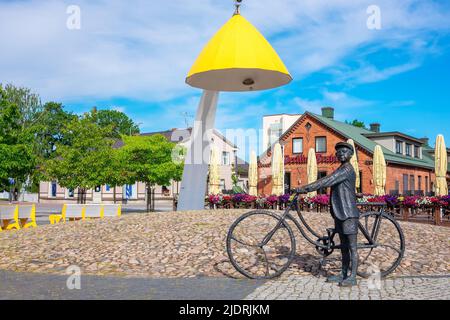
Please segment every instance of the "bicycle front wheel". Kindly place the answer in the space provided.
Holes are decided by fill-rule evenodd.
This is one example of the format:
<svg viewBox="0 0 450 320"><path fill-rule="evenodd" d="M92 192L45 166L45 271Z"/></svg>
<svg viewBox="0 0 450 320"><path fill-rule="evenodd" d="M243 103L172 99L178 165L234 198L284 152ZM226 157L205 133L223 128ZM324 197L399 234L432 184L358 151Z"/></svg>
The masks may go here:
<svg viewBox="0 0 450 320"><path fill-rule="evenodd" d="M236 220L232 225L229 230L226 242L228 255L231 262L235 269L243 275L251 279L271 279L280 276L289 266L294 258L296 246L294 234L290 226L277 215L273 212L262 210L256 210L245 214Z"/></svg>
<svg viewBox="0 0 450 320"><path fill-rule="evenodd" d="M372 246L361 231L358 236L359 248L358 252L359 258L358 275L364 278L368 278L378 274L382 278L386 277L394 271L400 264L403 258L405 251L405 239L401 228L397 221L392 217L384 213L374 212L369 212L362 215L360 219L360 223L366 234L368 234L373 242Z"/></svg>

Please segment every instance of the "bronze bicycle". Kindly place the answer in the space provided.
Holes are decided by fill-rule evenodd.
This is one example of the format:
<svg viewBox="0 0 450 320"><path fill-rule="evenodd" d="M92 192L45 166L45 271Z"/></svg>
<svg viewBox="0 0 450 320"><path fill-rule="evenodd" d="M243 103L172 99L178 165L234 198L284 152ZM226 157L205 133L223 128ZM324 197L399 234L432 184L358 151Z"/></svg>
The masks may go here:
<svg viewBox="0 0 450 320"><path fill-rule="evenodd" d="M289 205L281 215L269 210L254 210L244 214L235 221L229 229L226 241L227 252L231 263L238 272L251 279L270 279L278 277L289 268L296 255L296 239L292 227L296 227L301 234L311 245L315 246L317 252L323 258L330 256L334 250L341 247L335 243L336 232L333 228L326 229L326 235L321 235L308 224L298 205L299 194L294 194ZM377 269L382 278L392 273L399 265L404 257L405 249L405 241L403 232L400 226L393 216L387 212L385 204L370 203L371 207L380 207L379 211L362 212L359 223L358 246L359 258L358 275L366 279ZM298 220L292 215L291 211L297 211Z"/></svg>

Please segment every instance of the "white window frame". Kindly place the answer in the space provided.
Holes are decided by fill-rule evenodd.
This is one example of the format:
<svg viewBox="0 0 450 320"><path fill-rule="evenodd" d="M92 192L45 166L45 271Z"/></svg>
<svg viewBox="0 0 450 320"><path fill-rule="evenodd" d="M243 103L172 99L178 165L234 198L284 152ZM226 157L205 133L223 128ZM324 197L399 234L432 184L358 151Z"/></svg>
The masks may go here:
<svg viewBox="0 0 450 320"><path fill-rule="evenodd" d="M65 199L75 199L75 190L73 190L73 197L70 197L69 192L69 188L65 188Z"/></svg>
<svg viewBox="0 0 450 320"><path fill-rule="evenodd" d="M231 164L230 156L230 152L224 151L222 151L222 165L223 165L227 166Z"/></svg>
<svg viewBox="0 0 450 320"><path fill-rule="evenodd" d="M414 157L418 159L421 159L421 147L416 145L414 145Z"/></svg>
<svg viewBox="0 0 450 320"><path fill-rule="evenodd" d="M296 137L298 138L293 138L292 143L292 153L295 154L302 154L303 152L303 138L301 137ZM296 151L295 146L296 144L295 143L296 141L300 141L301 142L300 145L300 149L302 149L298 152Z"/></svg>
<svg viewBox="0 0 450 320"><path fill-rule="evenodd" d="M315 149L316 153L326 153L327 151L327 137L325 136L320 136L315 138ZM324 144L324 151L320 151L318 150L319 148L318 149L319 144L318 143L319 139L323 139L325 143Z"/></svg>
<svg viewBox="0 0 450 320"><path fill-rule="evenodd" d="M405 146L405 155L409 157L412 157L413 155L413 150L412 150L413 145L409 143L406 143Z"/></svg>
<svg viewBox="0 0 450 320"><path fill-rule="evenodd" d="M51 198L57 198L58 192L57 193L58 189L58 183L54 181L50 181L49 184L48 197ZM54 182L56 185L56 192L55 196L53 196L52 191L52 186Z"/></svg>
<svg viewBox="0 0 450 320"><path fill-rule="evenodd" d="M403 153L404 146L404 142L400 140L395 140L395 150L396 154L402 154L403 156L404 152ZM397 147L400 146L400 152Z"/></svg>
<svg viewBox="0 0 450 320"><path fill-rule="evenodd" d="M132 194L130 198L127 200L134 200L138 199L137 184L138 183L134 183L135 184L131 185L132 187ZM122 188L123 192L122 193L123 199L127 199L126 196L126 186L128 185L124 185Z"/></svg>
<svg viewBox="0 0 450 320"><path fill-rule="evenodd" d="M222 192L222 190L226 190L226 186L225 179L220 179L220 183L219 188L220 186L220 192Z"/></svg>

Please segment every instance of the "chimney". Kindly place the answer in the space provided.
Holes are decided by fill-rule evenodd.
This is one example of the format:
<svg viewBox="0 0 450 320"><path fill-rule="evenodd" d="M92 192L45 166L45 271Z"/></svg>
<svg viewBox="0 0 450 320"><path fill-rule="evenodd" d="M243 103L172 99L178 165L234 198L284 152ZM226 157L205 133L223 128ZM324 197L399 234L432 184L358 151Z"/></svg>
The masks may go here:
<svg viewBox="0 0 450 320"><path fill-rule="evenodd" d="M322 110L322 116L330 119L334 119L334 108L332 107L323 107Z"/></svg>
<svg viewBox="0 0 450 320"><path fill-rule="evenodd" d="M429 138L427 137L423 137L425 138L418 139L422 141L424 145L429 146Z"/></svg>
<svg viewBox="0 0 450 320"><path fill-rule="evenodd" d="M381 125L378 123L374 123L370 124L370 131L372 131L376 133L380 133Z"/></svg>

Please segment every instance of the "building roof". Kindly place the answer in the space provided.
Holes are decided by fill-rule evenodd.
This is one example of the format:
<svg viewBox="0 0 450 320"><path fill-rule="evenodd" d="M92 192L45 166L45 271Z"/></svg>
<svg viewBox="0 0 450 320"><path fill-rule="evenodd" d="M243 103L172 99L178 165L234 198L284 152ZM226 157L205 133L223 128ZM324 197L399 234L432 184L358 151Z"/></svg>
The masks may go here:
<svg viewBox="0 0 450 320"><path fill-rule="evenodd" d="M179 141L172 141L173 133L179 131L177 132L188 131L189 133L189 138L192 133L192 127L189 128L185 129L172 128L174 129L158 132L146 133L140 134L145 136L149 136L157 134L161 134L166 137L169 141L176 142L185 142L189 140L190 139L183 139ZM221 138L221 139L232 147L236 149L237 149L237 146L220 133L217 129L214 129L214 134Z"/></svg>
<svg viewBox="0 0 450 320"><path fill-rule="evenodd" d="M174 131L189 131L189 137L192 132L192 128L182 129L178 129L174 128L174 129L163 131L157 132L143 133L139 135L144 136L150 136L154 135L159 134L163 135L168 141L176 142L172 140ZM246 161L239 157L237 157L237 163L238 171L244 175L248 175L249 165ZM237 146L224 137L218 130L214 129L214 133L224 141L237 150ZM113 148L119 148L124 145L123 140L117 139L113 145ZM181 135L179 142L185 142L189 139L184 139Z"/></svg>
<svg viewBox="0 0 450 320"><path fill-rule="evenodd" d="M379 144L368 138L373 132L367 129L358 127L312 113L307 112L309 115L342 135L348 139L353 139L355 143L367 151L373 154L375 147ZM424 151L422 159L412 158L397 154L386 148L381 145L386 161L388 162L412 166L423 167L431 169L434 169L435 165L434 159L426 153Z"/></svg>
<svg viewBox="0 0 450 320"><path fill-rule="evenodd" d="M401 137L401 138L415 142L419 144L423 144L425 142L421 139L417 138L411 136L397 131L391 132L374 132L370 131L370 133L364 134L367 137L373 138L382 137L390 137L394 136Z"/></svg>
<svg viewBox="0 0 450 320"><path fill-rule="evenodd" d="M303 114L293 114L285 113L282 113L278 114L273 114L267 115L263 115L263 117L281 116L300 116Z"/></svg>
<svg viewBox="0 0 450 320"><path fill-rule="evenodd" d="M354 140L355 144L369 153L373 155L375 147L379 144L368 138L374 132L364 128L357 127L352 125L309 112L305 112L279 139L280 141L290 134L291 129L295 127L298 123L304 119L304 117L309 116L326 126L330 128L347 139L351 139ZM403 165L427 168L428 169L434 169L435 165L434 158L427 152L423 152L423 158L419 159L396 154L383 146L381 146L386 160L388 162ZM427 151L425 145L423 151ZM266 155L269 149L262 155ZM420 139L412 138L418 140Z"/></svg>
<svg viewBox="0 0 450 320"><path fill-rule="evenodd" d="M139 135L144 136L150 136L159 134L164 136L168 141L174 142L187 142L189 139L192 133L192 128L182 129L172 128L174 129L169 130L156 132L142 133ZM215 134L225 142L237 150L237 146L230 141L221 134L218 130L214 129L214 134ZM180 136L178 141L173 140L174 135L173 137L174 132L179 132L180 134L184 131L188 131L188 135L184 136L182 135ZM115 148L119 148L123 146L123 141L119 139L114 143L113 147Z"/></svg>

